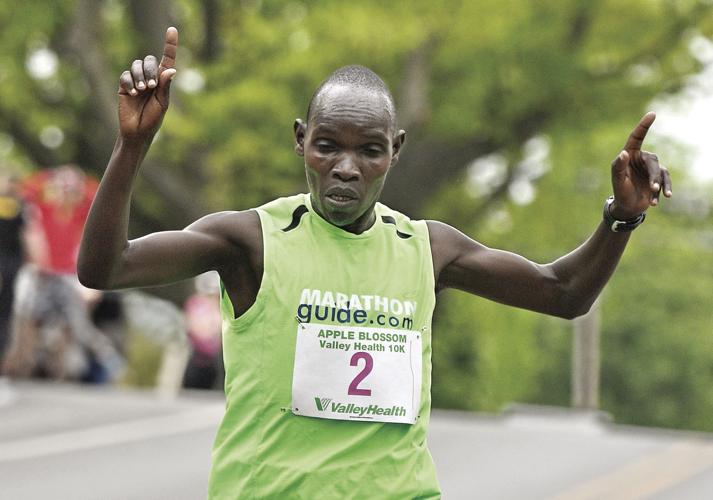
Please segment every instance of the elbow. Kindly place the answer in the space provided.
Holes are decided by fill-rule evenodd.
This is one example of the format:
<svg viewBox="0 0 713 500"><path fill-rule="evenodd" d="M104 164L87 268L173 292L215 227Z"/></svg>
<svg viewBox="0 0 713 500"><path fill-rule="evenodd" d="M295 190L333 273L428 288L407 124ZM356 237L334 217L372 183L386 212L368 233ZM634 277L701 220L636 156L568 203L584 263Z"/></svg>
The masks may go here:
<svg viewBox="0 0 713 500"><path fill-rule="evenodd" d="M78 280L84 287L95 289L101 289L102 285L101 280L97 279L99 275L86 257L82 248L81 247L77 261L77 268L76 268Z"/></svg>
<svg viewBox="0 0 713 500"><path fill-rule="evenodd" d="M573 320L579 317L586 315L591 309L596 297L590 300L589 298L571 297L565 297L558 301L558 307L551 313L558 317L569 320Z"/></svg>
<svg viewBox="0 0 713 500"><path fill-rule="evenodd" d="M83 246L81 246L77 261L77 276L80 283L85 287L98 290L112 290L117 288L115 281L115 277L117 274L117 266L116 259L112 259L110 255L94 253Z"/></svg>
<svg viewBox="0 0 713 500"><path fill-rule="evenodd" d="M556 315L559 317L568 320L573 320L584 315L588 313L592 306L589 307L572 309L567 309Z"/></svg>
<svg viewBox="0 0 713 500"><path fill-rule="evenodd" d="M552 306L548 313L554 316L569 320L575 319L588 313L592 307L599 293L599 289L594 293L590 290L585 290L579 286L570 278L560 275L552 265L547 266L543 266L544 271L543 273L548 279L546 284L550 285L547 294L550 298L549 302Z"/></svg>
<svg viewBox="0 0 713 500"><path fill-rule="evenodd" d="M101 290L109 288L106 280L102 280L100 277L93 273L84 266L79 265L77 269L78 280L83 286L87 288Z"/></svg>
<svg viewBox="0 0 713 500"><path fill-rule="evenodd" d="M100 290L109 290L113 288L112 280L110 278L110 273L98 266L93 265L80 257L77 264L77 275L79 282L85 287Z"/></svg>

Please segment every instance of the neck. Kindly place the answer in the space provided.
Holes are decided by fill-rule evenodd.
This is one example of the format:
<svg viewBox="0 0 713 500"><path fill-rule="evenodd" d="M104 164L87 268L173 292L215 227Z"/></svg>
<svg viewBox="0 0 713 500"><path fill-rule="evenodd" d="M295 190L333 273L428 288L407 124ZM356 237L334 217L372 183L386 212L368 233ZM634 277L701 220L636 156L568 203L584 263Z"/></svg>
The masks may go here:
<svg viewBox="0 0 713 500"><path fill-rule="evenodd" d="M376 217L373 206L371 208L355 221L345 226L337 226L348 232L355 234L360 234L372 227L375 222Z"/></svg>
<svg viewBox="0 0 713 500"><path fill-rule="evenodd" d="M376 218L375 210L374 209L375 203L368 208L363 214L351 223L344 225L340 225L332 221L324 215L312 198L311 202L313 210L323 219L333 225L345 231L355 234L360 234L372 227L375 222Z"/></svg>

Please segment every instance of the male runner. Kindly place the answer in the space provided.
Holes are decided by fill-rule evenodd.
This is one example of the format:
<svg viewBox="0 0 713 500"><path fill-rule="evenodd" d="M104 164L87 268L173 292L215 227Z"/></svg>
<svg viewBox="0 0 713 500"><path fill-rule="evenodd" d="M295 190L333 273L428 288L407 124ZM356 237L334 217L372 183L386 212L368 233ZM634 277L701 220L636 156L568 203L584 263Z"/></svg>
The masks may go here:
<svg viewBox="0 0 713 500"><path fill-rule="evenodd" d="M154 285L183 279L216 269L222 281L221 301L226 379L226 414L216 436L209 490L211 498L439 498L435 469L425 444L430 408L431 317L436 291L451 286L510 305L569 318L585 313L610 277L629 239L629 231L641 223L647 207L658 204L659 192L671 196L671 180L654 155L639 149L655 115L645 114L612 164L613 198L606 203L604 221L581 247L550 264L540 265L514 254L485 247L444 223L412 220L376 202L389 170L397 161L406 133L397 128L393 99L380 78L364 67L338 69L314 94L305 121L295 121L295 152L304 158L309 193L278 199L254 210L214 213L179 231L166 231L127 241L130 199L134 178L168 107L178 36L176 28L168 28L162 61L150 56L134 62L120 77L119 100L120 133L89 217L80 254L79 276L86 286L108 289Z"/></svg>

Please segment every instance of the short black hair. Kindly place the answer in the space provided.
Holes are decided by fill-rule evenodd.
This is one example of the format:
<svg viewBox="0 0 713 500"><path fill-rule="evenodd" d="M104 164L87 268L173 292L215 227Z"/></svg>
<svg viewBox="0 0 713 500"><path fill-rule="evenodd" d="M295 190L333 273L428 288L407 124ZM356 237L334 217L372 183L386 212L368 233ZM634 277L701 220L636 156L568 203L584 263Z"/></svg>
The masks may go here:
<svg viewBox="0 0 713 500"><path fill-rule="evenodd" d="M340 85L351 86L379 93L383 95L387 98L388 106L387 110L391 118L391 124L394 131L396 130L396 111L393 97L388 87L382 79L373 71L365 66L357 65L349 65L340 68L331 73L317 88L310 99L307 110L307 121L309 124L313 103L322 91L327 87L331 85Z"/></svg>

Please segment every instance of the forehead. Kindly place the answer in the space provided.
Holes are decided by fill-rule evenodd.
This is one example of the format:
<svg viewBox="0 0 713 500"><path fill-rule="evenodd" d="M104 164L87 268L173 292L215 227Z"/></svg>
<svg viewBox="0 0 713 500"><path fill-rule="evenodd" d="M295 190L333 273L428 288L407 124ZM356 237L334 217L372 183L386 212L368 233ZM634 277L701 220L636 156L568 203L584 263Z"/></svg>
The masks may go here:
<svg viewBox="0 0 713 500"><path fill-rule="evenodd" d="M393 109L389 99L383 92L354 86L340 85L328 85L314 99L308 119L308 127L313 129L326 127L347 128L357 127L380 130L385 133L392 131L394 123Z"/></svg>

